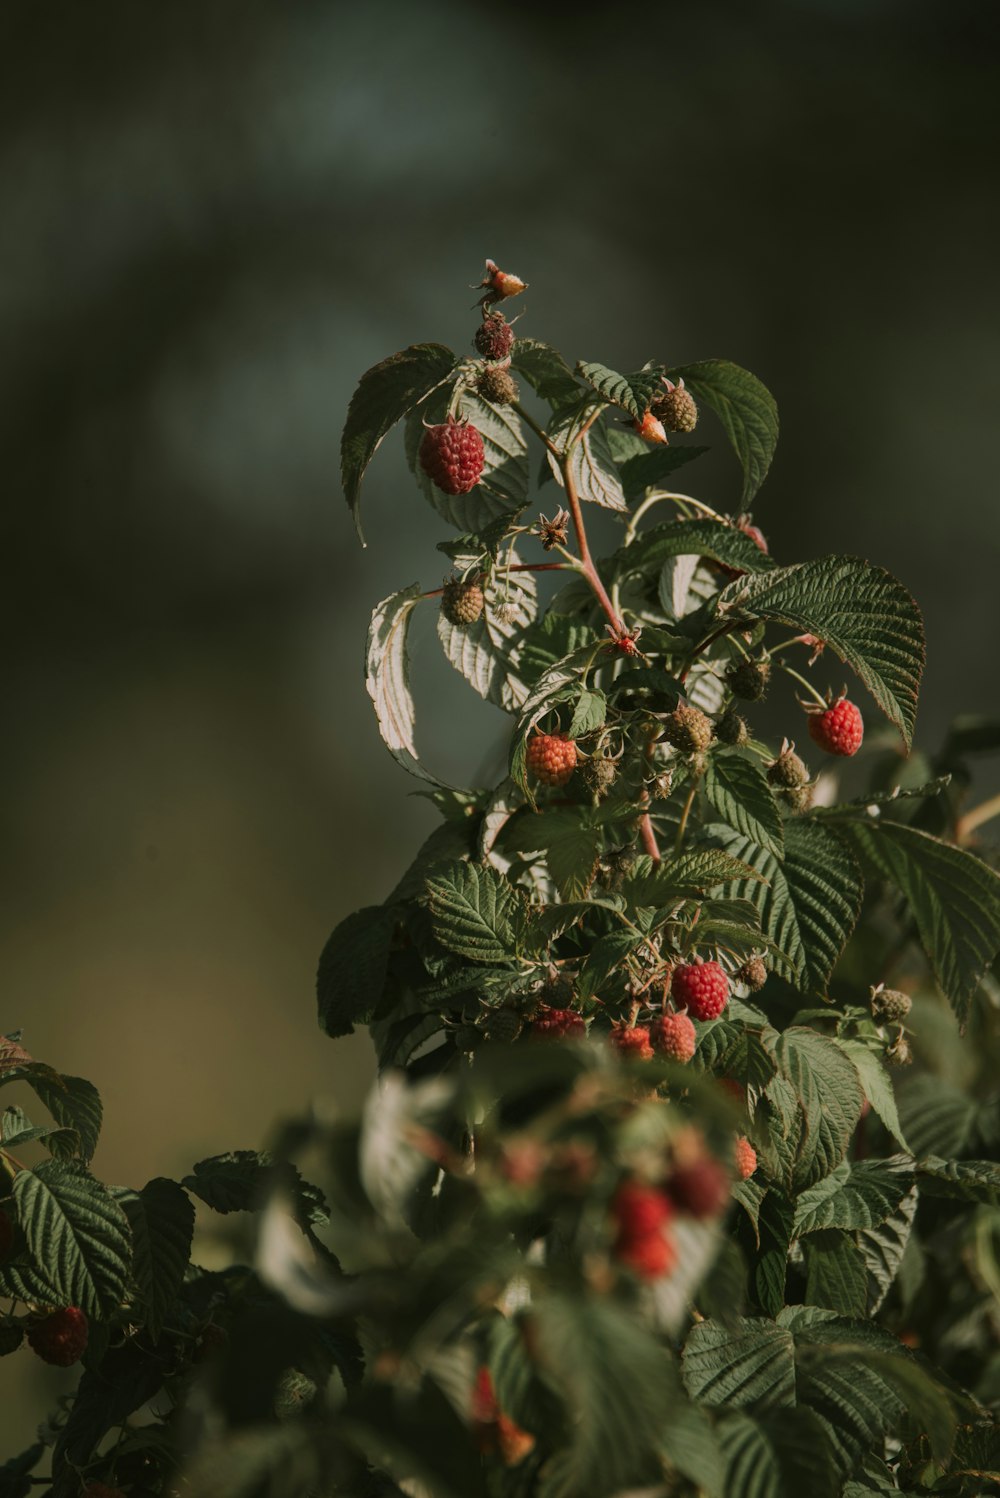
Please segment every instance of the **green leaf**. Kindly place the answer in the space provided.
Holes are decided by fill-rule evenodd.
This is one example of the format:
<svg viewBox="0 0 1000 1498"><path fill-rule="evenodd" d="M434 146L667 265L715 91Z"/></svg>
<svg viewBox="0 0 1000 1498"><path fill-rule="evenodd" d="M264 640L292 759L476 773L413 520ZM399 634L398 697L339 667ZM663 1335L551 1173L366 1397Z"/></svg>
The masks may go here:
<svg viewBox="0 0 1000 1498"><path fill-rule="evenodd" d="M147 1312L146 1323L154 1342L158 1337L167 1316L177 1299L188 1266L195 1221L194 1207L187 1194L179 1184L167 1178L155 1178L138 1192L130 1191L118 1198L131 1227L133 1250L133 1275Z"/></svg>
<svg viewBox="0 0 1000 1498"><path fill-rule="evenodd" d="M817 1410L836 1434L845 1464L853 1465L862 1450L870 1450L880 1436L900 1427L907 1413L920 1426L938 1460L946 1460L954 1438L955 1418L950 1400L940 1386L901 1346L870 1323L837 1320L813 1326L795 1335L800 1400Z"/></svg>
<svg viewBox="0 0 1000 1498"><path fill-rule="evenodd" d="M624 892L629 900L636 905L668 906L696 897L711 889L738 879L749 884L766 876L759 874L747 860L740 859L721 849L710 848L690 852L648 867L645 860L638 861L636 874L625 884Z"/></svg>
<svg viewBox="0 0 1000 1498"><path fill-rule="evenodd" d="M868 1280L865 1262L857 1243L849 1233L834 1228L813 1233L804 1245L807 1276L805 1299L808 1304L825 1307L846 1315L865 1315L868 1295Z"/></svg>
<svg viewBox="0 0 1000 1498"><path fill-rule="evenodd" d="M102 1122L102 1103L97 1089L87 1080L62 1074L43 1063L27 1058L4 1067L0 1080L0 1084L21 1081L28 1084L62 1129L49 1135L52 1152L61 1156L76 1152L73 1141L65 1131L75 1131L79 1151L85 1160L89 1160L96 1149Z"/></svg>
<svg viewBox="0 0 1000 1498"><path fill-rule="evenodd" d="M570 738L577 739L602 727L605 721L607 705L605 694L599 690L583 689L576 704L568 731Z"/></svg>
<svg viewBox="0 0 1000 1498"><path fill-rule="evenodd" d="M683 1380L690 1396L702 1404L728 1409L749 1408L758 1412L795 1405L794 1341L790 1332L763 1318L746 1318L733 1327L709 1319L699 1323L689 1333L682 1356Z"/></svg>
<svg viewBox="0 0 1000 1498"><path fill-rule="evenodd" d="M581 680L591 663L599 646L597 641L582 644L569 655L559 660L544 671L523 703L511 739L509 769L511 779L530 795L526 765L526 746L529 735L542 718L561 704L578 698L581 688Z"/></svg>
<svg viewBox="0 0 1000 1498"><path fill-rule="evenodd" d="M512 368L526 379L539 397L555 410L580 401L581 389L562 355L545 343L529 338L517 338L514 344L511 358Z"/></svg>
<svg viewBox="0 0 1000 1498"><path fill-rule="evenodd" d="M514 954L514 917L519 904L517 894L505 878L493 867L458 862L447 871L428 880L427 890L434 934L438 941L450 951L480 963L499 963Z"/></svg>
<svg viewBox="0 0 1000 1498"><path fill-rule="evenodd" d="M908 1156L897 1156L887 1160L879 1159L840 1164L831 1174L800 1194L796 1203L795 1234L799 1236L829 1229L855 1230L876 1228L890 1218L913 1187L913 1166Z"/></svg>
<svg viewBox="0 0 1000 1498"><path fill-rule="evenodd" d="M970 853L943 842L911 826L893 822L869 820L839 823L868 863L900 890L910 911L935 977L963 1025L967 1019L971 1002L983 976L1000 951L1000 875Z"/></svg>
<svg viewBox="0 0 1000 1498"><path fill-rule="evenodd" d="M646 491L659 486L678 469L708 452L708 447L689 445L658 446L650 450L642 438L638 438L642 448L624 460L615 453L627 503L631 504L645 495Z"/></svg>
<svg viewBox="0 0 1000 1498"><path fill-rule="evenodd" d="M771 1187L761 1203L757 1223L759 1244L754 1273L754 1289L762 1310L775 1317L784 1305L788 1255L793 1232L794 1206L779 1188Z"/></svg>
<svg viewBox="0 0 1000 1498"><path fill-rule="evenodd" d="M12 1194L34 1267L50 1288L52 1304L77 1306L95 1320L110 1313L123 1297L131 1260L129 1225L124 1213L104 1186L77 1162L46 1161L32 1170L20 1170L12 1185Z"/></svg>
<svg viewBox="0 0 1000 1498"><path fill-rule="evenodd" d="M804 1114L804 1130L799 1145L795 1176L797 1185L802 1188L831 1174L843 1159L861 1111L863 1094L857 1071L835 1042L806 1027L792 1026L781 1034L775 1046L775 1054L780 1070L795 1091Z"/></svg>
<svg viewBox="0 0 1000 1498"><path fill-rule="evenodd" d="M750 574L773 572L777 565L768 554L761 551L751 537L737 527L722 520L697 519L668 522L639 533L628 546L620 548L610 560L612 566L626 576L636 572L647 573L670 558L688 556L707 558Z"/></svg>
<svg viewBox="0 0 1000 1498"><path fill-rule="evenodd" d="M778 439L778 413L774 398L760 380L748 371L727 360L713 359L671 370L671 378L678 382L681 378L696 399L704 401L717 413L743 468L744 477L742 504L748 506L767 475Z"/></svg>
<svg viewBox="0 0 1000 1498"><path fill-rule="evenodd" d="M717 750L710 758L703 783L706 798L719 816L737 832L780 858L783 851L782 818L766 777L756 763L734 751Z"/></svg>
<svg viewBox="0 0 1000 1498"><path fill-rule="evenodd" d="M636 421L641 421L654 399L658 386L658 376L662 371L662 365L628 376L622 375L600 363L581 361L577 365L577 373L607 400L624 410Z"/></svg>
<svg viewBox="0 0 1000 1498"><path fill-rule="evenodd" d="M522 632L533 620L537 611L537 585L533 573L496 573L485 588L486 605L479 619L468 625L453 625L440 608L437 612L437 633L447 659L481 697L508 711L517 710L529 690L519 678L513 663L513 654ZM512 550L507 560L516 565L518 556Z"/></svg>
<svg viewBox="0 0 1000 1498"><path fill-rule="evenodd" d="M517 665L520 676L531 686L536 685L544 673L557 664L564 661L585 645L594 646L599 643L596 633L589 625L576 618L549 612L529 626L518 644Z"/></svg>
<svg viewBox="0 0 1000 1498"><path fill-rule="evenodd" d="M339 923L327 941L320 956L316 985L319 1023L328 1036L337 1037L353 1033L354 1024L365 1021L380 998L384 987L395 922L391 910L384 906L369 906L352 913Z"/></svg>
<svg viewBox="0 0 1000 1498"><path fill-rule="evenodd" d="M456 366L453 352L438 343L412 346L382 361L363 375L351 400L341 442L341 476L346 497L362 540L359 518L360 485L367 466L379 445L392 426L448 377Z"/></svg>
<svg viewBox="0 0 1000 1498"><path fill-rule="evenodd" d="M33 1125L19 1107L9 1107L4 1110L2 1121L2 1137L5 1148L16 1149L30 1142L43 1142L51 1154L60 1158L70 1158L79 1153L81 1148L80 1136L75 1129Z"/></svg>
<svg viewBox="0 0 1000 1498"><path fill-rule="evenodd" d="M892 1135L903 1150L909 1151L909 1146L903 1132L898 1113L892 1078L881 1059L862 1042L838 1038L837 1043L853 1063L859 1075L867 1100L885 1127Z"/></svg>
<svg viewBox="0 0 1000 1498"><path fill-rule="evenodd" d="M917 1168L920 1189L923 1194L944 1196L967 1201L978 1201L996 1204L1000 1195L1000 1163L988 1160L959 1161L945 1160L932 1156L920 1161Z"/></svg>
<svg viewBox="0 0 1000 1498"><path fill-rule="evenodd" d="M867 1308L869 1315L878 1311L898 1273L910 1236L918 1202L918 1191L915 1185L905 1195L892 1215L878 1226L858 1232L858 1241L868 1273L868 1293Z"/></svg>
<svg viewBox="0 0 1000 1498"><path fill-rule="evenodd" d="M756 882L743 881L733 886L730 895L750 899L758 910L762 930L775 946L774 969L804 991L823 991L859 915L863 889L859 867L848 847L828 828L805 818L790 819L784 826L785 856L781 863L769 852L739 833L722 831L719 838L728 851L754 868Z"/></svg>
<svg viewBox="0 0 1000 1498"><path fill-rule="evenodd" d="M415 707L408 680L409 664L407 637L412 611L422 595L419 584L414 584L383 600L373 612L368 637L366 659L366 688L374 705L383 741L395 760L412 774L437 786L444 784L419 764L414 737Z"/></svg>
<svg viewBox="0 0 1000 1498"><path fill-rule="evenodd" d="M811 1498L835 1498L839 1491L838 1475L831 1460L824 1426L809 1409L779 1410L757 1420L746 1414L734 1414L721 1422L718 1431L727 1463L725 1493L733 1498L801 1498L805 1493Z"/></svg>
<svg viewBox="0 0 1000 1498"><path fill-rule="evenodd" d="M503 848L528 853L545 853L549 871L565 901L581 900L590 889L596 873L599 854L603 840L603 826L597 815L587 808L573 809L556 809L524 814L510 823L501 840Z"/></svg>
<svg viewBox="0 0 1000 1498"><path fill-rule="evenodd" d="M594 410L603 406L601 401L585 400L580 405L557 412L548 429L550 438L561 453L570 452L570 468L580 499L619 512L626 511L627 505L620 477L612 455L606 431L599 419L591 422ZM560 464L549 454L549 467L559 483L563 482Z"/></svg>
<svg viewBox="0 0 1000 1498"><path fill-rule="evenodd" d="M817 637L855 671L887 716L900 730L908 748L911 741L925 656L924 629L920 611L909 593L891 574L855 557L829 556L754 577L739 578L725 588L718 601L719 614L779 622Z"/></svg>

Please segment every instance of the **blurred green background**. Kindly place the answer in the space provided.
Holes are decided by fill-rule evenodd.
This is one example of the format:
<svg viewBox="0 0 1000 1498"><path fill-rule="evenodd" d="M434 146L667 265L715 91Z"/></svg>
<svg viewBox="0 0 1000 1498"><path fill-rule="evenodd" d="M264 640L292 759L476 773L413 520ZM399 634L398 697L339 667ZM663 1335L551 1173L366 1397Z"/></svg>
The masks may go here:
<svg viewBox="0 0 1000 1498"><path fill-rule="evenodd" d="M997 710L1000 537L995 455L1000 326L997 271L1000 17L994 5L896 0L760 0L614 9L581 3L560 17L535 4L269 3L258 0L8 0L0 6L0 360L6 639L1 1028L21 1028L33 1054L97 1082L107 1109L98 1173L134 1185L222 1149L262 1144L274 1121L320 1091L353 1108L371 1074L367 1039L328 1043L316 1030L311 983L325 935L348 910L385 896L435 815L381 748L358 665L372 603L409 581L440 582L442 523L419 502L394 438L377 457L366 491L368 551L359 550L338 486L338 436L358 373L402 345L431 338L469 352L476 282L487 254L529 281L520 330L614 367L724 355L753 368L777 394L784 435L755 515L782 560L847 550L891 567L914 591L926 613L931 648L919 735L932 748L957 710ZM443 775L487 774L500 763L502 719L450 674L429 637L415 661L425 755ZM36 1397L61 1385L54 1371L17 1357L0 1364L5 1450L30 1437ZM716 450L685 483L724 511L738 508L738 473L715 432Z"/></svg>

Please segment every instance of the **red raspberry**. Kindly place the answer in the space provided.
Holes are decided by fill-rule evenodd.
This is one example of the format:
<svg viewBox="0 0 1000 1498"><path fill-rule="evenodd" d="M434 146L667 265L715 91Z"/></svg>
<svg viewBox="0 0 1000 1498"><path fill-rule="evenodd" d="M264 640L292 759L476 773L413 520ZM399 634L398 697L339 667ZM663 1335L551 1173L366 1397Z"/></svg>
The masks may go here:
<svg viewBox="0 0 1000 1498"><path fill-rule="evenodd" d="M664 1233L658 1233L644 1238L623 1240L615 1245L614 1257L641 1278L650 1280L661 1278L671 1272L676 1265L677 1253L673 1240Z"/></svg>
<svg viewBox="0 0 1000 1498"><path fill-rule="evenodd" d="M631 1239L649 1236L663 1228L674 1214L670 1201L661 1189L635 1181L624 1181L619 1185L612 1203L612 1213L616 1221L619 1239Z"/></svg>
<svg viewBox="0 0 1000 1498"><path fill-rule="evenodd" d="M671 993L675 1003L688 1009L698 1020L705 1021L715 1019L722 1013L728 1003L730 988L728 977L716 961L696 962L680 965L674 970L671 987Z"/></svg>
<svg viewBox="0 0 1000 1498"><path fill-rule="evenodd" d="M577 762L577 750L575 742L565 734L548 734L536 733L529 742L527 748L527 766L538 780L551 787L561 787L570 780Z"/></svg>
<svg viewBox="0 0 1000 1498"><path fill-rule="evenodd" d="M660 444L668 444L668 439L663 424L651 411L647 409L641 421L633 421L634 430L642 437L648 441Z"/></svg>
<svg viewBox="0 0 1000 1498"><path fill-rule="evenodd" d="M725 1090L738 1106L745 1108L747 1103L745 1086L735 1079L727 1077L721 1077L716 1079L720 1087Z"/></svg>
<svg viewBox="0 0 1000 1498"><path fill-rule="evenodd" d="M623 1022L613 1025L609 1038L610 1045L623 1057L631 1059L646 1060L652 1059L653 1051L650 1041L650 1031L644 1026L629 1026Z"/></svg>
<svg viewBox="0 0 1000 1498"><path fill-rule="evenodd" d="M86 1348L88 1339L88 1321L84 1312L75 1306L58 1310L29 1326L27 1337L30 1346L43 1361L56 1366L70 1366L79 1360Z"/></svg>
<svg viewBox="0 0 1000 1498"><path fill-rule="evenodd" d="M447 494L458 495L465 494L474 488L482 475L485 459L484 441L478 429L464 421L458 422L450 414L446 423L426 428L419 451L419 461L424 471L437 487Z"/></svg>
<svg viewBox="0 0 1000 1498"><path fill-rule="evenodd" d="M6 1211L0 1210L0 1264L8 1257L13 1244L15 1233L14 1223Z"/></svg>
<svg viewBox="0 0 1000 1498"><path fill-rule="evenodd" d="M474 344L477 351L483 358L497 362L506 360L512 352L515 336L513 328L500 312L489 312L484 315L482 324L474 336Z"/></svg>
<svg viewBox="0 0 1000 1498"><path fill-rule="evenodd" d="M809 710L808 729L811 738L826 752L840 756L853 756L862 745L864 727L861 713L857 706L843 697L824 711Z"/></svg>
<svg viewBox="0 0 1000 1498"><path fill-rule="evenodd" d="M573 1039L583 1037L586 1033L586 1025L582 1016L571 1009L546 1009L534 1019L531 1026L532 1034L539 1037L557 1039Z"/></svg>
<svg viewBox="0 0 1000 1498"><path fill-rule="evenodd" d="M756 1152L749 1140L744 1136L737 1136L734 1148L734 1157L737 1173L741 1180L746 1180L756 1172L758 1162Z"/></svg>
<svg viewBox="0 0 1000 1498"><path fill-rule="evenodd" d="M655 1051L680 1062L689 1062L695 1053L697 1041L693 1024L687 1014L679 1013L672 1013L659 1015L652 1023L649 1031L651 1043Z"/></svg>
<svg viewBox="0 0 1000 1498"><path fill-rule="evenodd" d="M668 1188L672 1200L678 1209L700 1219L716 1216L724 1209L730 1195L729 1178L724 1168L715 1158L707 1155L701 1159L676 1167L668 1183Z"/></svg>

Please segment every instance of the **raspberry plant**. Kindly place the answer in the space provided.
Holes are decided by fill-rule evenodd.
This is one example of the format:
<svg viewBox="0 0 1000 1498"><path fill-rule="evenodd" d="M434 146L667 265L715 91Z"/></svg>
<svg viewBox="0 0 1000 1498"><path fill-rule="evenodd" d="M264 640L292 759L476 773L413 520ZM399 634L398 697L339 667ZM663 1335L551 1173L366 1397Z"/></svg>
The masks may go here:
<svg viewBox="0 0 1000 1498"><path fill-rule="evenodd" d="M352 913L329 937L317 974L320 1025L333 1038L368 1025L382 1076L360 1121L311 1116L286 1126L268 1154L236 1150L137 1191L104 1186L90 1170L101 1115L94 1088L35 1062L12 1036L0 1055L0 1080L26 1080L54 1121L37 1127L16 1107L4 1114L0 1353L82 1360L83 1376L33 1444L0 1472L3 1498L22 1498L50 1476L55 1493L432 1495L437 1498L604 1498L633 1492L747 1498L987 1492L1000 1481L1000 1113L996 1090L1000 876L970 845L1000 806L964 807L971 755L1000 748L1000 723L965 717L933 758L911 747L925 644L918 606L889 572L846 555L781 566L749 513L778 439L775 402L757 378L723 359L619 372L563 356L515 328L501 308L526 285L488 261L468 358L434 342L403 349L364 374L349 408L342 446L344 491L357 518L362 476L385 435L400 423L416 487L449 528L443 586L409 585L374 609L366 680L386 745L442 815L385 903ZM406 642L433 620L443 653L479 696L509 715L507 771L497 785L448 786L418 754ZM706 449L684 439L711 419L717 416L743 467L737 513L725 516L671 484ZM223 1214L257 1212L245 1263L199 1268L193 1201ZM610 556L593 557L585 518L603 509L622 529Z"/></svg>

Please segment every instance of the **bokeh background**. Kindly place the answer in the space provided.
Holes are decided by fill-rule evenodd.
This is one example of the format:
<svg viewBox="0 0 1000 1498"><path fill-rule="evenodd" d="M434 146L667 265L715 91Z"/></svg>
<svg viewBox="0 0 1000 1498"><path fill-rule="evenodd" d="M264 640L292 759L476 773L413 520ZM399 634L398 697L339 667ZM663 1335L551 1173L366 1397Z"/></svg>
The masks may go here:
<svg viewBox="0 0 1000 1498"><path fill-rule="evenodd" d="M958 710L997 710L1000 540L997 474L1000 12L978 0L740 0L625 8L396 0L275 5L264 0L2 0L0 12L0 359L5 639L0 1029L21 1028L33 1054L96 1081L107 1105L98 1173L134 1185L222 1149L264 1144L275 1122L320 1092L353 1108L372 1071L366 1037L330 1044L315 1029L312 974L325 935L348 910L386 895L435 815L381 749L359 666L371 604L411 580L441 581L440 525L410 487L397 438L385 443L366 484L368 550L359 550L338 485L338 433L357 374L391 351L427 338L469 350L475 282L487 254L530 282L521 329L579 356L623 367L725 354L757 372L777 394L784 436L755 516L787 561L840 549L886 564L909 584L926 612L931 647L919 735L932 748ZM445 775L487 774L498 761L502 721L438 661L430 638L415 660L425 755ZM53 1371L19 1357L0 1364L3 1454L30 1438L38 1400L60 1385ZM719 445L684 481L723 510L738 507L738 469Z"/></svg>

